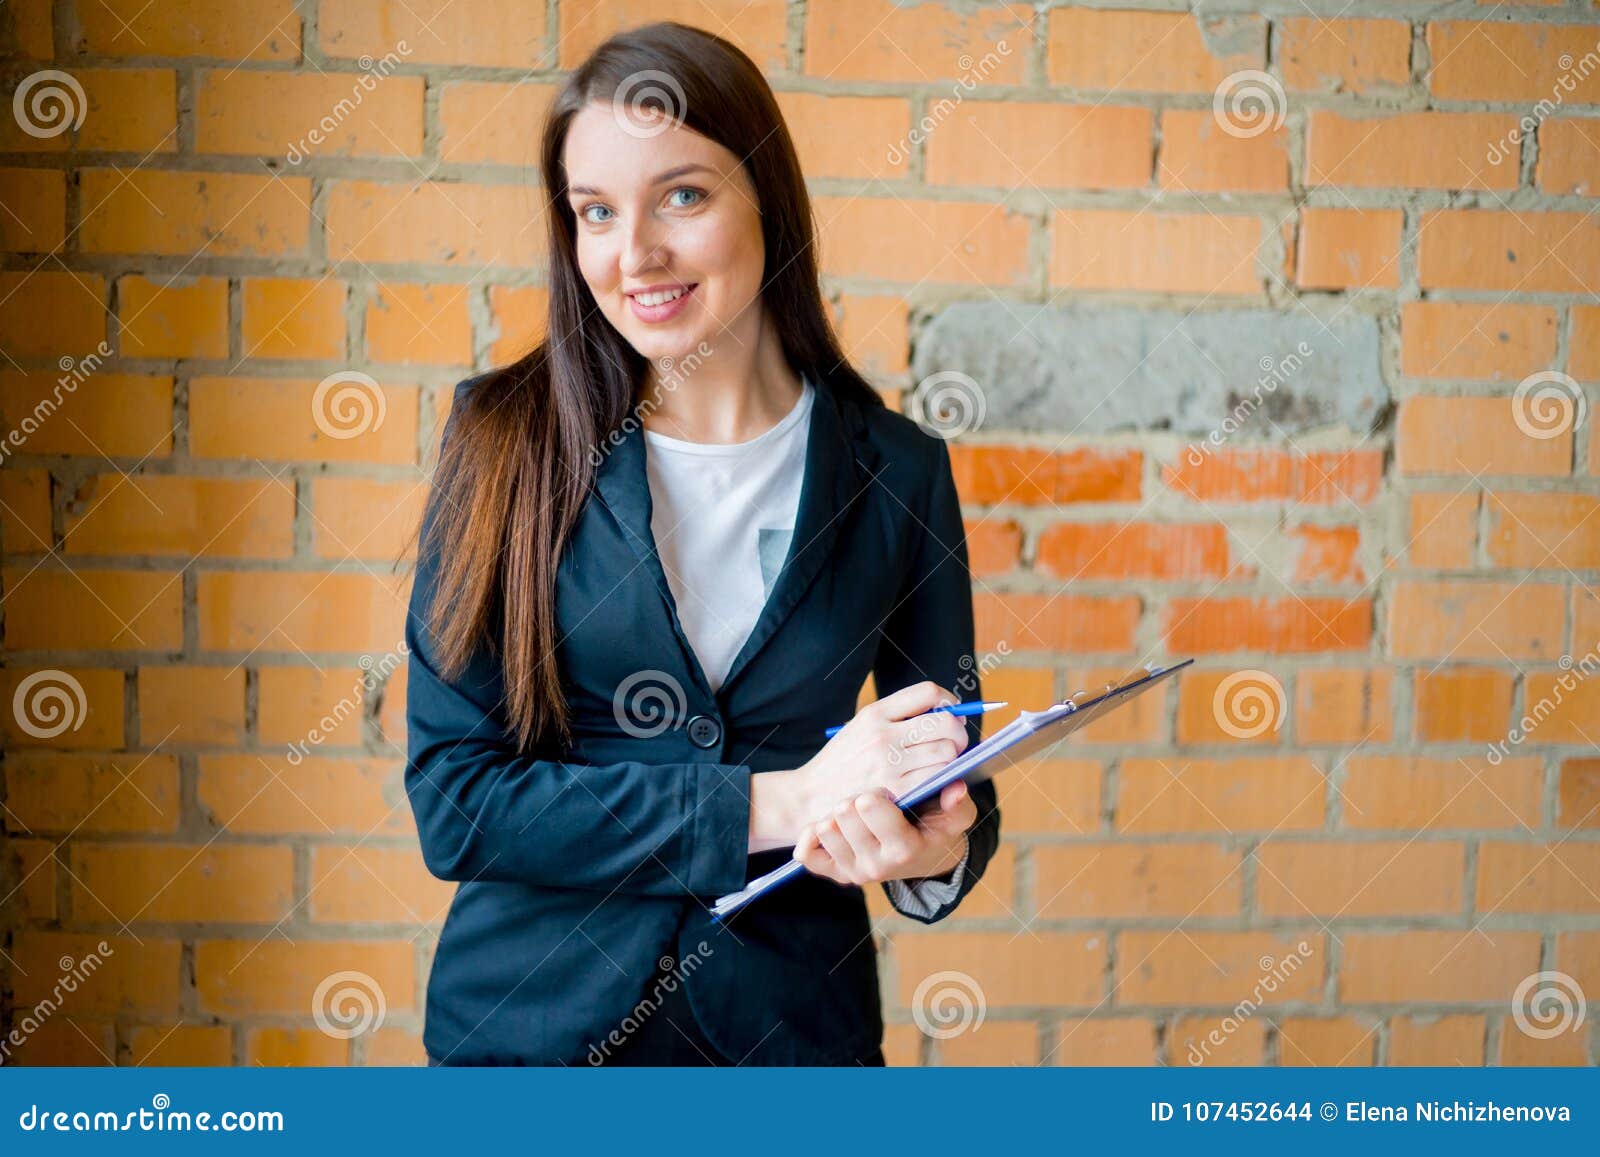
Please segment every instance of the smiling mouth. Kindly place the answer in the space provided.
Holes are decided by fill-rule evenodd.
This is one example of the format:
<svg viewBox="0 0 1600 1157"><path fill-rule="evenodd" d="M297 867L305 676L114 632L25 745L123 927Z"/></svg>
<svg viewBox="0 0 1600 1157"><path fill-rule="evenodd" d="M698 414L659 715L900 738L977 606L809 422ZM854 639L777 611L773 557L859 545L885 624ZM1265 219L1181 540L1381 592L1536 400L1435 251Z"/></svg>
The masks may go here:
<svg viewBox="0 0 1600 1157"><path fill-rule="evenodd" d="M649 307L656 307L677 300L695 288L697 283L675 287L671 289L629 294L633 301L642 306Z"/></svg>

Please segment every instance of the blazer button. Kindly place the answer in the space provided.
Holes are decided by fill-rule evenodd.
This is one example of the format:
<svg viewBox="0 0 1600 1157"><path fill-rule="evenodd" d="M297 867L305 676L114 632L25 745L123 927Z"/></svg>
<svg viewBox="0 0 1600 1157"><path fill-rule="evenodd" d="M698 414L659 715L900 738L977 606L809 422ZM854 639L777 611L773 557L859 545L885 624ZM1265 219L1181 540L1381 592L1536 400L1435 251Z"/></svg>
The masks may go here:
<svg viewBox="0 0 1600 1157"><path fill-rule="evenodd" d="M721 737L721 727L715 718L704 715L696 715L689 720L687 726L689 738L697 747L709 749L717 745Z"/></svg>

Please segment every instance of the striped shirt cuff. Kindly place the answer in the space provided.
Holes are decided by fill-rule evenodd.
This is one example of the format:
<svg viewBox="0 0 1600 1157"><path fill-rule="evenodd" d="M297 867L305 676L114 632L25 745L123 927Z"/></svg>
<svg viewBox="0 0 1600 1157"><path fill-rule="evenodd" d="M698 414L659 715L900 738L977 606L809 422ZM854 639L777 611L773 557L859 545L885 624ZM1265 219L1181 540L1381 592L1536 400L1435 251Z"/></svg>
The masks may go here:
<svg viewBox="0 0 1600 1157"><path fill-rule="evenodd" d="M964 846L962 857L951 873L948 880L926 877L914 880L893 879L883 882L891 904L901 914L924 919L931 918L937 911L957 898L966 872L970 851L970 840Z"/></svg>

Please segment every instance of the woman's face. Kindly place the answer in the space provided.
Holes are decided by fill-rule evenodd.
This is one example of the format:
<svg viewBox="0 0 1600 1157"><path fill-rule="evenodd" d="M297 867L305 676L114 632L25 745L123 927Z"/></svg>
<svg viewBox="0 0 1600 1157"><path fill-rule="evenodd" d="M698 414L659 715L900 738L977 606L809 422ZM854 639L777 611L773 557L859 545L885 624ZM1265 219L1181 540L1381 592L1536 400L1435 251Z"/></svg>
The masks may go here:
<svg viewBox="0 0 1600 1157"><path fill-rule="evenodd" d="M580 270L601 312L641 356L654 360L682 357L703 343L713 350L727 331L739 342L758 312L748 309L759 297L764 269L763 235L754 189L737 155L681 125L664 119L644 120L634 109L618 114L610 104L590 103L573 118L564 146L569 202L576 217L576 249Z"/></svg>

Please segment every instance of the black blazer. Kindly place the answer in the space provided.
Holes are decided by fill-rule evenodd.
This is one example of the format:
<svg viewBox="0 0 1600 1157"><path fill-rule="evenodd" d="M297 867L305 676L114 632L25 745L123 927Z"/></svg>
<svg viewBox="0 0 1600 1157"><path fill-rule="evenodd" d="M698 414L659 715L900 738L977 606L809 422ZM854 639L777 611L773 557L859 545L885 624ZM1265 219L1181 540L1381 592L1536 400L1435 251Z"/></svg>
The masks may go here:
<svg viewBox="0 0 1600 1157"><path fill-rule="evenodd" d="M519 755L507 737L501 668L483 646L458 681L443 681L420 612L438 568L423 542L405 629L409 649L407 789L427 866L436 877L460 882L438 944L428 988L424 1047L447 1064L580 1064L648 998L660 959L675 960L704 1034L726 1055L749 1064L838 1064L869 1054L883 1039L876 955L863 891L807 875L718 924L708 916L709 901L789 858L786 850L747 856L749 779L754 773L800 766L821 748L825 726L849 719L869 671L880 695L929 678L967 699L979 698L969 571L960 511L946 445L901 414L848 401L812 370L817 385L793 546L759 618L718 692L713 693L682 630L653 542L643 436L633 423L604 459L557 571L560 662L573 717L572 749ZM656 735L613 708L617 691L642 679L667 688L677 707ZM961 896L974 887L999 842L999 817L992 783L972 789L979 811ZM457 385L458 406L477 377ZM982 721L967 721L975 743Z"/></svg>

